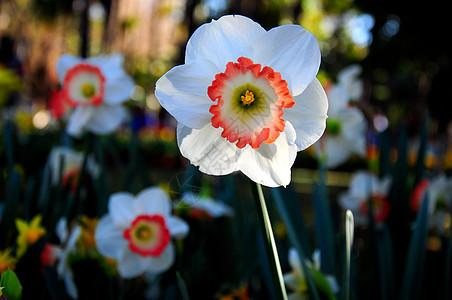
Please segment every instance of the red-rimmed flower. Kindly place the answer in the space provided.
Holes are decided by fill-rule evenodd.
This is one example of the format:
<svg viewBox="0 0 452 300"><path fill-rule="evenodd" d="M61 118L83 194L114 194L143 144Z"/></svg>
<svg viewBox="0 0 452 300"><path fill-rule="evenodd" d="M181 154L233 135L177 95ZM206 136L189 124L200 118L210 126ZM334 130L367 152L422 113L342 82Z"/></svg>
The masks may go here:
<svg viewBox="0 0 452 300"><path fill-rule="evenodd" d="M159 257L170 241L170 234L168 229L166 226L164 218L160 215L140 215L135 218L130 227L124 230L124 237L128 240L130 249L134 252L143 256L150 256Z"/></svg>
<svg viewBox="0 0 452 300"><path fill-rule="evenodd" d="M122 67L123 61L123 57L117 54L106 56L93 57L85 59L66 54L61 56L56 66L56 70L59 81L62 87L59 99L72 108L67 127L67 132L73 136L79 136L86 130L98 134L104 134L109 133L116 129L124 120L126 116L125 110L121 104L129 98L134 88L134 83L130 76L125 73Z"/></svg>
<svg viewBox="0 0 452 300"><path fill-rule="evenodd" d="M99 105L103 102L105 79L99 67L85 63L80 63L68 70L65 76L61 95L71 106L75 107L81 105Z"/></svg>
<svg viewBox="0 0 452 300"><path fill-rule="evenodd" d="M290 169L294 162L297 152L309 147L323 134L328 104L325 93L319 81L315 78L320 64L320 51L315 37L300 25L284 25L266 31L260 25L245 17L236 15L222 17L198 28L187 43L185 64L173 68L158 80L155 93L162 106L178 120L177 140L181 153L203 172L212 175L225 175L239 170L256 182L270 187L290 184L291 174Z"/></svg>
<svg viewBox="0 0 452 300"><path fill-rule="evenodd" d="M174 261L174 247L171 241L171 237L182 238L188 233L188 226L183 220L171 215L171 203L167 194L159 188L154 187L143 190L135 197L128 193L117 193L112 195L109 201L109 214L100 219L95 231L95 240L98 251L107 257L117 260L118 273L124 278L132 278L145 272L160 273L170 268Z"/></svg>
<svg viewBox="0 0 452 300"><path fill-rule="evenodd" d="M345 211L348 209L352 211L354 216L355 224L360 225L366 225L368 222L368 201L370 200L372 205L374 218L377 223L381 223L385 221L389 215L390 211L390 204L387 197L390 189L392 180L388 177L380 179L374 174L366 171L359 171L354 173L350 181L349 190L339 196L339 203Z"/></svg>

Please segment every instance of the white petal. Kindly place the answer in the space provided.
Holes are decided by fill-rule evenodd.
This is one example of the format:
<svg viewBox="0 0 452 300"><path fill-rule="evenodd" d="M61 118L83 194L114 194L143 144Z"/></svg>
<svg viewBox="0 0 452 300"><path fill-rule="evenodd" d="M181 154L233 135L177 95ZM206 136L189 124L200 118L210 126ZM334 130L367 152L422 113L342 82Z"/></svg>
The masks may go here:
<svg viewBox="0 0 452 300"><path fill-rule="evenodd" d="M78 106L72 113L68 121L67 127L66 130L68 134L74 137L78 137L81 136L85 129L87 125L91 120L94 112L91 106Z"/></svg>
<svg viewBox="0 0 452 300"><path fill-rule="evenodd" d="M126 116L126 111L124 107L118 105L116 106L101 105L91 108L94 114L86 126L87 129L92 132L99 135L111 133L113 131L125 120Z"/></svg>
<svg viewBox="0 0 452 300"><path fill-rule="evenodd" d="M164 272L170 268L173 264L175 259L175 253L173 244L170 242L166 248L161 254L159 257L149 257L146 269L146 272L155 273L160 273Z"/></svg>
<svg viewBox="0 0 452 300"><path fill-rule="evenodd" d="M114 224L110 216L103 216L99 221L96 227L95 234L96 247L101 254L105 256L113 259L117 259L121 257L127 249L128 247L127 241L123 237L123 230L117 228Z"/></svg>
<svg viewBox="0 0 452 300"><path fill-rule="evenodd" d="M351 154L350 146L347 142L347 140L337 136L334 137L328 136L323 140L321 140L321 147L326 154L326 158L325 165L328 168L334 168L344 163L348 159ZM316 147L320 146L316 144Z"/></svg>
<svg viewBox="0 0 452 300"><path fill-rule="evenodd" d="M215 128L209 124L199 130L194 129L178 124L177 133L177 137L178 145L183 156L189 159L192 164L199 167L201 172L211 175L224 175L229 174L237 170L237 161L239 154L241 151L238 147L221 137L222 128Z"/></svg>
<svg viewBox="0 0 452 300"><path fill-rule="evenodd" d="M80 168L83 161L83 154L75 151L71 148L64 146L59 146L52 148L52 149L48 159L49 164L51 169L52 179L52 184L57 184L60 179L59 177L60 173L61 163L63 160L64 165L62 170L63 174L69 170L75 168Z"/></svg>
<svg viewBox="0 0 452 300"><path fill-rule="evenodd" d="M161 188L157 187L151 187L141 191L136 197L133 203L133 210L135 213L135 215L146 214L157 214L161 215L165 217L169 216L171 211L171 201L169 197Z"/></svg>
<svg viewBox="0 0 452 300"><path fill-rule="evenodd" d="M353 176L351 180L349 190L352 197L362 198L367 199L379 186L379 181L377 177L373 174L369 172L363 171L357 171Z"/></svg>
<svg viewBox="0 0 452 300"><path fill-rule="evenodd" d="M294 248L290 248L289 251L288 260L289 264L292 268L297 273L299 277L304 277L304 272L302 267L300 258L298 253L296 249Z"/></svg>
<svg viewBox="0 0 452 300"><path fill-rule="evenodd" d="M65 273L63 278L67 294L73 299L78 299L78 291L75 283L73 277L73 273L71 269L67 269Z"/></svg>
<svg viewBox="0 0 452 300"><path fill-rule="evenodd" d="M338 117L342 124L341 135L346 141L349 146L350 152L361 156L365 156L366 152L366 136L367 124L364 116L362 112L358 109L354 107L347 108L349 109L341 111Z"/></svg>
<svg viewBox="0 0 452 300"><path fill-rule="evenodd" d="M170 232L171 236L177 239L181 239L186 237L189 231L189 227L187 223L183 220L177 217L170 216L170 217L166 219L166 224Z"/></svg>
<svg viewBox="0 0 452 300"><path fill-rule="evenodd" d="M299 25L288 24L276 27L252 41L251 45L252 49L252 55L250 58L256 63L260 63L272 67L274 71L281 73L283 79L287 81L293 96L299 95L312 81L315 77L319 69L321 56L317 40L314 35Z"/></svg>
<svg viewBox="0 0 452 300"><path fill-rule="evenodd" d="M199 129L209 123L212 115L209 111L210 106L215 103L207 96L207 90L215 78L215 74L225 71L219 69L211 62L205 59L201 59L188 64L175 67L170 70L157 81L156 86L155 94L162 106L181 123L189 127Z"/></svg>
<svg viewBox="0 0 452 300"><path fill-rule="evenodd" d="M214 20L210 23L202 25L196 30L187 43L185 61L187 63L199 59L207 59L216 64L223 72L228 62L234 62L241 56L249 57L248 46L254 41L256 37L263 35L266 31L257 23L248 18L237 15L233 16L230 15L222 17L216 21Z"/></svg>
<svg viewBox="0 0 452 300"><path fill-rule="evenodd" d="M328 113L331 116L338 113L340 111L347 108L350 100L349 96L345 87L341 85L335 85L330 88L327 93L329 102Z"/></svg>
<svg viewBox="0 0 452 300"><path fill-rule="evenodd" d="M321 137L325 130L327 117L328 103L325 92L319 81L315 78L308 86L303 93L298 96L294 97L295 105L291 108L285 109L283 118L288 121L294 126L296 133L296 140L295 142L299 151L305 149L313 144Z"/></svg>
<svg viewBox="0 0 452 300"><path fill-rule="evenodd" d="M131 77L123 70L123 56L120 54L114 54L106 56L101 56L90 58L87 61L100 67L105 78L105 87L104 98L105 104L112 105L116 105L128 100L133 91L135 84Z"/></svg>
<svg viewBox="0 0 452 300"><path fill-rule="evenodd" d="M109 215L110 215L115 226L122 229L128 228L136 216L135 212L133 208L133 204L135 200L132 194L124 192L119 192L121 193L116 193L110 196L108 207Z"/></svg>
<svg viewBox="0 0 452 300"><path fill-rule="evenodd" d="M286 122L285 129L280 135L275 142L268 144L262 143L258 149L252 149L248 144L243 150L238 161L238 168L252 180L263 185L271 187L286 186L290 183L291 177L291 168L295 160L297 153L297 147L295 143L296 134L294 129L290 122Z"/></svg>
<svg viewBox="0 0 452 300"><path fill-rule="evenodd" d="M228 205L221 201L216 201L212 199L209 198L205 199L204 198L199 201L195 203L194 207L195 207L202 210L207 212L210 215L216 218L223 216L232 216L233 212L232 208L228 206Z"/></svg>
<svg viewBox="0 0 452 300"><path fill-rule="evenodd" d="M67 54L63 54L58 60L56 64L56 71L58 79L60 84L63 84L67 71L82 61L82 58Z"/></svg>
<svg viewBox="0 0 452 300"><path fill-rule="evenodd" d="M303 279L301 278L299 274L296 274L291 273L287 274L284 274L283 279L285 284L293 291L298 291L300 287L300 283Z"/></svg>
<svg viewBox="0 0 452 300"><path fill-rule="evenodd" d="M117 259L117 267L119 274L122 278L133 278L138 276L145 272L148 268L149 262L149 257L143 257L127 249L122 256Z"/></svg>

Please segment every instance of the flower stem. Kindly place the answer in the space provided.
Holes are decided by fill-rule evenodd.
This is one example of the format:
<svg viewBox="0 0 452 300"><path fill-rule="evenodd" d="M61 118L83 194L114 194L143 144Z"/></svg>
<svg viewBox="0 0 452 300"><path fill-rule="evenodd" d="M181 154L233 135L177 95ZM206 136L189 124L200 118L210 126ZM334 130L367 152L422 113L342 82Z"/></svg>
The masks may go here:
<svg viewBox="0 0 452 300"><path fill-rule="evenodd" d="M274 237L271 224L266 205L261 185L257 183L258 201L256 201L261 214L258 213L261 230L264 238L265 236L268 241L264 241L267 257L269 261L269 265L272 273L276 296L277 299L287 300L287 294L286 292L278 254Z"/></svg>
<svg viewBox="0 0 452 300"><path fill-rule="evenodd" d="M351 253L351 248L353 243L354 227L354 220L352 212L348 209L346 212L345 232L346 236L346 264L345 287L345 300L349 300L350 298L350 275Z"/></svg>

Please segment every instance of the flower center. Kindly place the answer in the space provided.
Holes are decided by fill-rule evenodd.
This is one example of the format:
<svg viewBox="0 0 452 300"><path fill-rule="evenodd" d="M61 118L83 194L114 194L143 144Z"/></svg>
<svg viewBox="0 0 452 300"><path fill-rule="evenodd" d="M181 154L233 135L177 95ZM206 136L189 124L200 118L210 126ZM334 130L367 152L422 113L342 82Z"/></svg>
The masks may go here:
<svg viewBox="0 0 452 300"><path fill-rule="evenodd" d="M249 104L253 102L254 100L254 96L253 92L251 92L248 90L246 90L245 95L243 95L242 94L241 99L244 104Z"/></svg>
<svg viewBox="0 0 452 300"><path fill-rule="evenodd" d="M262 143L272 144L284 130L285 124L282 118L285 108L290 108L295 104L287 86L287 82L281 78L281 74L266 65L262 69L260 64L254 64L252 60L241 56L237 63L231 62L227 63L225 72L216 74L215 78L207 91L211 101L218 102L210 107L209 112L213 114L211 121L214 128L223 128L222 137L233 143L239 148L243 148L248 145L255 149L259 148Z"/></svg>
<svg viewBox="0 0 452 300"><path fill-rule="evenodd" d="M124 230L123 234L124 238L128 240L130 250L142 256L151 256L158 257L164 250L170 241L170 236L168 228L166 226L164 218L159 215L139 215L132 223L130 227Z"/></svg>
<svg viewBox="0 0 452 300"><path fill-rule="evenodd" d="M81 91L82 95L86 98L90 98L95 95L96 91L96 89L94 85L89 83L84 83L83 85L82 83Z"/></svg>
<svg viewBox="0 0 452 300"><path fill-rule="evenodd" d="M333 136L338 136L341 131L342 124L341 123L339 120L331 118L328 118L326 121L326 126L328 134L332 135Z"/></svg>
<svg viewBox="0 0 452 300"><path fill-rule="evenodd" d="M62 91L62 98L74 107L80 105L99 105L102 101L104 93L104 89L105 79L101 71L98 67L85 63L81 63L72 68L68 71L64 80L64 85Z"/></svg>

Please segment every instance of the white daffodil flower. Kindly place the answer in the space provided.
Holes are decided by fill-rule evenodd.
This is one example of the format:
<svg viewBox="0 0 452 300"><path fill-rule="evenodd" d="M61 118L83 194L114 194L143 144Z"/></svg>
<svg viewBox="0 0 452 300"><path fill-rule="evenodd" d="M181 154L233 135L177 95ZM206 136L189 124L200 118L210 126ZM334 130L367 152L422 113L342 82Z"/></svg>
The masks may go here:
<svg viewBox="0 0 452 300"><path fill-rule="evenodd" d="M123 60L122 55L116 54L108 56L101 56L84 59L70 55L64 54L59 59L56 65L56 72L62 88L60 96L62 101L64 101L73 108L66 129L69 135L77 137L81 135L84 131L89 131L96 134L106 134L113 131L125 120L126 114L125 108L121 104L129 98L135 86L133 80L122 68Z"/></svg>
<svg viewBox="0 0 452 300"><path fill-rule="evenodd" d="M298 25L282 25L267 31L251 19L237 15L228 15L199 27L189 39L186 48L185 64L173 68L157 81L155 94L162 106L178 121L177 140L181 153L203 172L210 175L226 175L238 170L257 183L272 187L289 185L291 178L291 168L298 152L308 147L318 140L325 130L328 104L325 92L316 77L320 64L320 50L316 39L309 31Z"/></svg>
<svg viewBox="0 0 452 300"><path fill-rule="evenodd" d="M145 272L154 273L162 273L171 267L175 258L174 246L171 241L172 237L179 239L184 238L188 233L190 227L181 219L171 215L171 202L167 194L161 189L157 187L151 187L142 191L135 197L128 193L122 192L114 194L110 197L108 209L109 213L101 218L95 230L95 240L98 251L105 256L117 260L117 266L120 276L124 278L133 278Z"/></svg>

